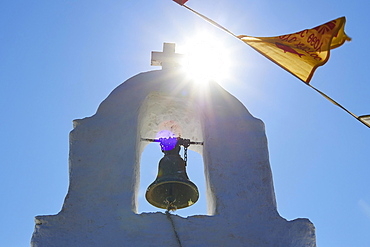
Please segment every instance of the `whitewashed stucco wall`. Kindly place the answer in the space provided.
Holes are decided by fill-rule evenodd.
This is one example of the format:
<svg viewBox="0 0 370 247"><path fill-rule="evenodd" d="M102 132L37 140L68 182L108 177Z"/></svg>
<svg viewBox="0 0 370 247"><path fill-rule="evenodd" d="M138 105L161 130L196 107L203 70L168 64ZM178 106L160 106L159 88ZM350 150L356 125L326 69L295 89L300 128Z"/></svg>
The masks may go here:
<svg viewBox="0 0 370 247"><path fill-rule="evenodd" d="M210 83L207 90L202 90L178 70L163 70L143 73L131 78L116 88L102 103L94 116L74 121L74 128L70 134L70 155L69 159L70 179L69 189L61 212L56 215L46 216L37 216L35 229L31 242L32 247L97 246L179 246L178 238L183 246L195 247L210 246L312 247L316 246L314 225L307 219L288 221L279 216L276 205L264 126L261 120L254 118L240 102L216 83ZM171 215L178 236L176 240L172 224L164 213L149 213L137 214L137 199L140 159L142 151L147 143L140 141L140 137L155 138L157 132L165 127L184 137L196 141L204 141L204 145L194 149L203 155L207 188L208 215L192 216L187 218Z"/></svg>

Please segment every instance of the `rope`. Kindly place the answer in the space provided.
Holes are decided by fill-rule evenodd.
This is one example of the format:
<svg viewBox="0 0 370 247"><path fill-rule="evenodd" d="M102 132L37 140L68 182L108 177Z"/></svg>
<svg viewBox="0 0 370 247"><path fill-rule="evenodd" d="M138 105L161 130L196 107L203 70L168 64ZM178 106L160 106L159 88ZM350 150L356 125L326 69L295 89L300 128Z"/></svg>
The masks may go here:
<svg viewBox="0 0 370 247"><path fill-rule="evenodd" d="M171 223L174 233L174 234L179 246L182 247L182 245L179 237L174 224L173 220L172 220L170 212L167 209L166 214L167 217Z"/></svg>
<svg viewBox="0 0 370 247"><path fill-rule="evenodd" d="M189 10L195 14L202 18L208 22L222 30L239 39L240 38L226 28L222 26L216 22L209 18L203 15L189 7L183 4L182 6Z"/></svg>
<svg viewBox="0 0 370 247"><path fill-rule="evenodd" d="M370 128L370 126L360 118L348 110L337 102L327 95L321 91L311 85L307 83L304 83L307 85L323 96L325 98L335 105L337 106L355 118L366 126Z"/></svg>

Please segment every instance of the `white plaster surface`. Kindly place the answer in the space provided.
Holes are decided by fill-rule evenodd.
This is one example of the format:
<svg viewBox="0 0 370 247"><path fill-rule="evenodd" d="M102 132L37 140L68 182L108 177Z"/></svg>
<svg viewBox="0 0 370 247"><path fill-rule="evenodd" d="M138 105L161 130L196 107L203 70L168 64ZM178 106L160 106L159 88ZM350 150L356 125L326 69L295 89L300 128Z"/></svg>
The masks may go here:
<svg viewBox="0 0 370 247"><path fill-rule="evenodd" d="M102 103L94 116L74 121L74 128L70 134L70 155L69 159L70 185L62 210L57 215L37 216L35 230L32 237L31 247L55 247L145 246L180 246L171 223L164 213L149 213L137 214L137 196L139 181L139 169L141 153L147 143L140 141L140 137L155 138L158 131L168 128L183 137L196 141L204 141L204 146L194 146L196 151L203 155L207 187L208 215L185 217L171 216L182 247L222 246L271 247L312 247L316 246L314 225L307 219L299 219L288 221L279 216L276 205L264 126L263 122L253 117L239 101L215 83L210 83L207 90L202 90L179 71L173 70L163 70L142 73L131 78L116 88Z"/></svg>

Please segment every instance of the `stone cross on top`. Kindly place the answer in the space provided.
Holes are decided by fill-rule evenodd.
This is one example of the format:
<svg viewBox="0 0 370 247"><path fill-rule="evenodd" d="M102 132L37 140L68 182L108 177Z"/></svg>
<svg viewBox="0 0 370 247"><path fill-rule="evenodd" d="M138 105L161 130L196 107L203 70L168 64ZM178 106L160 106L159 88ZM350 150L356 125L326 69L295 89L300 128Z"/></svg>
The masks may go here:
<svg viewBox="0 0 370 247"><path fill-rule="evenodd" d="M154 52L152 51L151 61L151 65L154 66L162 66L162 69L166 69L178 67L180 66L180 63L183 58L182 54L175 53L175 43L164 43L163 46L163 52Z"/></svg>

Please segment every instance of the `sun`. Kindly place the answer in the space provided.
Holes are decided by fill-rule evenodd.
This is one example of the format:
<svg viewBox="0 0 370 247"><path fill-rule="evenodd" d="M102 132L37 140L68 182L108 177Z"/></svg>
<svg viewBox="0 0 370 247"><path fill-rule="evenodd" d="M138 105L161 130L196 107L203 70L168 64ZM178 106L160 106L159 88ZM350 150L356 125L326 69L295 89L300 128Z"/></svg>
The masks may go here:
<svg viewBox="0 0 370 247"><path fill-rule="evenodd" d="M188 40L182 48L182 52L184 55L183 63L182 66L188 76L192 79L198 83L206 83L212 80L215 81L220 81L224 79L229 76L230 66L231 66L230 59L230 55L229 55L225 45L215 37L206 33L196 35L196 36Z"/></svg>

